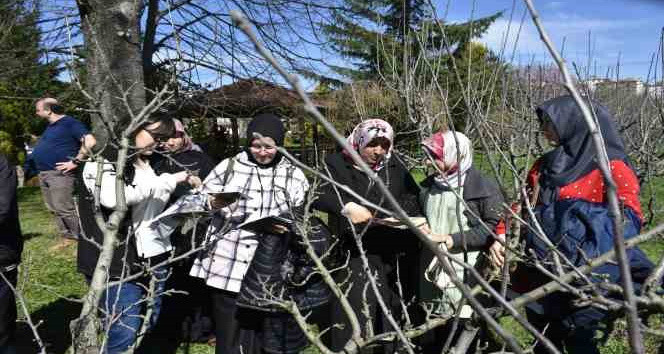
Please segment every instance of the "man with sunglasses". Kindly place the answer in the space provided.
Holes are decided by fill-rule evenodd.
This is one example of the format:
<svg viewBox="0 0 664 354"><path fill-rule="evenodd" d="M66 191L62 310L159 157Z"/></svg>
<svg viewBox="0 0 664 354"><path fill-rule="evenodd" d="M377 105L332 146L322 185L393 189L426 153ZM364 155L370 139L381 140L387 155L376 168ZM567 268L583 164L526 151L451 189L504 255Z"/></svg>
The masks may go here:
<svg viewBox="0 0 664 354"><path fill-rule="evenodd" d="M53 98L42 98L36 102L36 116L47 120L49 124L41 136L31 155L31 160L39 174L40 185L45 203L49 210L55 214L58 231L63 238L58 248L67 246L79 238L80 231L79 222L75 207L73 196L76 169L97 141L84 124L72 117L65 114L64 108Z"/></svg>

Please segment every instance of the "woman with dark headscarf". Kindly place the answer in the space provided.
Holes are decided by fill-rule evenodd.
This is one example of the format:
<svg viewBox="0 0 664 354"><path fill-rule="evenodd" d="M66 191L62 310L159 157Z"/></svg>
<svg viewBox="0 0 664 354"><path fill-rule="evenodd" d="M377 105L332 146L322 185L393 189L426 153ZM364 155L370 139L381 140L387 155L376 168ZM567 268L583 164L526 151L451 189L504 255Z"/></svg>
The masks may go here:
<svg viewBox="0 0 664 354"><path fill-rule="evenodd" d="M383 311L379 308L377 298L371 289L365 292L364 286L368 281L354 234L362 235L361 239L370 267L380 285L381 295L396 320L402 319L400 301L409 301L414 294L418 277L416 273L418 261L419 242L410 231L376 224L373 220L387 217L382 213L364 206L351 195L339 189L337 193L331 184L323 187L320 195L314 204L314 208L328 213L328 221L333 234L338 235L340 243L338 247L343 255L350 254L349 265L335 274L338 281L347 292L347 296L364 330L369 322L372 326L375 334L394 331ZM385 120L371 119L358 124L348 138L348 142L379 178L383 180L409 216L422 216L418 201L419 188L407 169L392 153L394 136L393 128ZM351 159L347 150L327 156L325 161L330 177L338 183L345 185L374 204L387 209L392 209L385 197L373 181ZM351 338L351 328L339 301L333 301L331 308L331 324L344 324L342 328L334 327L328 333L331 350L340 351ZM400 278L404 296L399 296L396 279ZM396 349L388 342L382 350L390 352ZM362 305L366 294L367 306Z"/></svg>
<svg viewBox="0 0 664 354"><path fill-rule="evenodd" d="M266 314L238 308L238 295L261 240L267 235L239 228L241 223L265 217L287 214L304 203L309 185L302 171L293 165L277 151L276 146L283 145L285 130L280 118L272 114L262 114L252 119L247 128L247 144L244 150L233 157L222 160L204 181L203 193L239 192L247 196L229 205L215 197L210 197L209 204L212 209L218 209L214 214L206 236L210 250L204 250L194 263L190 275L204 279L211 291L216 325L216 354L260 353L264 351L288 352L279 348L280 342L275 336L282 335L271 328L274 322L266 321ZM286 233L286 230L275 228L272 233ZM288 331L293 328L281 328Z"/></svg>
<svg viewBox="0 0 664 354"><path fill-rule="evenodd" d="M614 227L608 206L605 186L597 161L597 152L581 111L571 96L563 96L542 103L536 110L544 135L555 148L535 162L528 177L537 218L546 236L559 252L575 266L585 265L587 261L613 249ZM594 338L599 325L607 316L606 312L591 306L577 307L572 304L573 296L559 292L550 295L540 301L540 306L528 307L529 320L542 329L548 325L545 335L560 348L565 348L568 353L599 353ZM639 182L631 166L622 141L615 128L611 115L606 108L592 101L587 101L595 113L608 155L613 178L616 183L618 196L621 203L624 221L624 238L628 239L639 234L643 220L639 198ZM626 250L634 283L642 283L654 266L638 247ZM553 252L545 242L532 232L526 235L527 247L532 250L543 264L553 267ZM589 278L594 282L620 283L620 273L616 263L608 263L594 269ZM563 270L568 273L571 269L562 261ZM538 346L535 351L545 351ZM520 280L514 279L517 286ZM539 279L546 278L538 274Z"/></svg>

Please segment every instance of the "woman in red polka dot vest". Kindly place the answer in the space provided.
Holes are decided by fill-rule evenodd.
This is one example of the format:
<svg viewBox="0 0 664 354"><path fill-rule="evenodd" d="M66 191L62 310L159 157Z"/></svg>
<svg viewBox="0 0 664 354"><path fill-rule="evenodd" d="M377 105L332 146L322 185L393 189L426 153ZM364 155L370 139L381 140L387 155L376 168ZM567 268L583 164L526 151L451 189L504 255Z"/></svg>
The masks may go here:
<svg viewBox="0 0 664 354"><path fill-rule="evenodd" d="M529 174L528 179L536 216L548 240L568 261L561 261L564 273L572 270L570 263L576 266L586 265L587 261L611 250L613 246L614 230L608 207L604 182L598 167L596 150L581 111L571 96L561 96L545 102L536 109L544 137L555 147L537 160ZM595 339L596 332L607 319L607 312L592 306L581 307L573 305L574 297L568 293L557 292L546 297L527 309L529 321L541 329L548 325L546 336L562 350L566 349L568 353L599 353ZM639 183L625 152L623 143L614 126L612 117L606 108L593 101L588 102L594 111L609 157L613 177L618 187L618 194L624 218L624 235L626 240L639 234L642 223L642 215L639 197ZM537 256L537 261L554 271L553 252L547 242L531 231L526 237L526 246ZM630 248L627 252L635 283L642 283L652 270L653 265L639 248ZM619 284L620 274L616 262L595 268L588 278L591 282L609 282ZM580 281L574 287L579 288L589 283ZM551 280L539 273L538 278L546 281ZM543 347L538 346L535 352L546 352Z"/></svg>

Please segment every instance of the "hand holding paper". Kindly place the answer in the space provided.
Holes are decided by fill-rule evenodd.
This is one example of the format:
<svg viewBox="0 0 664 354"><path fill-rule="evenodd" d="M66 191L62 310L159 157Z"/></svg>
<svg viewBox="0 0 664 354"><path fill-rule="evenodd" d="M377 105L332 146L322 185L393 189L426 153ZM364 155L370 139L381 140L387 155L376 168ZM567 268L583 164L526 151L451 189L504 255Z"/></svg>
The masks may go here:
<svg viewBox="0 0 664 354"><path fill-rule="evenodd" d="M386 226L394 228L402 229L406 229L409 227L399 219L392 217L387 218L373 218L372 222L379 225ZM427 220L423 217L409 217L410 221L417 227L420 228L427 225Z"/></svg>
<svg viewBox="0 0 664 354"><path fill-rule="evenodd" d="M278 216L269 216L261 218L248 221L243 223L238 226L239 228L259 234L261 233L278 234L283 234L290 231L293 224L293 220Z"/></svg>
<svg viewBox="0 0 664 354"><path fill-rule="evenodd" d="M211 209L220 209L228 206L243 198L248 199L246 195L242 193L238 192L221 192L219 193L208 193L208 199Z"/></svg>

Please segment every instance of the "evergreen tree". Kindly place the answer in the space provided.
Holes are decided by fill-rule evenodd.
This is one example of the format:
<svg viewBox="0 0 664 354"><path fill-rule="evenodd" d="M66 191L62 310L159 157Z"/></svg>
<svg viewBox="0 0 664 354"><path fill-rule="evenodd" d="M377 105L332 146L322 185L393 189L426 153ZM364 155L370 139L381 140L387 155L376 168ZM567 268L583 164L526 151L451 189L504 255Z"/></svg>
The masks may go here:
<svg viewBox="0 0 664 354"><path fill-rule="evenodd" d="M344 8L335 12L331 23L320 24L335 51L352 62L351 67L329 65L335 73L347 79L356 80L379 79L381 74L400 75L404 65L412 66L408 58L416 59L418 53L423 50L433 57L445 56L448 50L462 47L471 40L485 32L488 28L500 15L499 13L469 22L449 24L435 20L425 0L345 0ZM342 82L311 72L304 72L304 74L327 82L332 81L338 84Z"/></svg>

